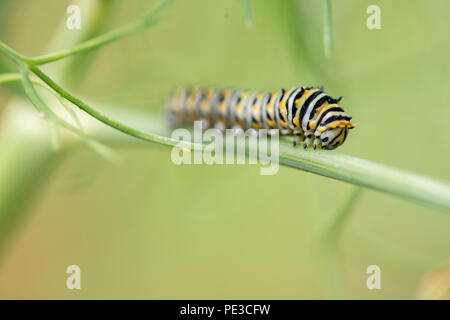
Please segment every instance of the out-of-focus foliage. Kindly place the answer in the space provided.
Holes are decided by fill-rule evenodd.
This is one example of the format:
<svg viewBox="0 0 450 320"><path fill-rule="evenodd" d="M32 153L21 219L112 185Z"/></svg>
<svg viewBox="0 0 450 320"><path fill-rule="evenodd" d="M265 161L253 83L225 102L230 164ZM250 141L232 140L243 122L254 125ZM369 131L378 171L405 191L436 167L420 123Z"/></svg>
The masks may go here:
<svg viewBox="0 0 450 320"><path fill-rule="evenodd" d="M48 187L30 209L29 217L0 265L0 298L332 298L317 247L317 228L352 189L345 184L283 167L276 176L260 176L257 166L174 166L167 150L150 146L146 149L128 148L121 151L124 161L119 165L106 163L86 151L75 153L57 169ZM334 42L333 56L326 61L322 45L322 10L320 1L250 1L253 25L246 29L242 1L193 1L175 1L156 27L104 48L92 62L77 93L105 105L158 110L170 90L177 86L189 84L221 85L266 90L299 85L323 85L334 96L344 95L343 105L359 124L339 151L450 181L450 137L448 97L450 43L445 41L450 24L446 16L450 6L447 1L377 1L381 9L382 29L371 31L366 28L366 9L372 1L334 1L332 14ZM449 218L422 207L372 191L363 191L342 231L338 252L344 273L340 275L347 298L415 298L419 282L427 271L447 259L450 251ZM65 10L70 1L22 0L9 3L1 35L2 39L20 52L31 56L41 54L55 29L66 15ZM132 20L153 3L134 0L121 3L114 26ZM83 272L83 289L76 293L65 288L66 266L78 264ZM373 263L382 268L382 291L369 291L366 287L366 267Z"/></svg>

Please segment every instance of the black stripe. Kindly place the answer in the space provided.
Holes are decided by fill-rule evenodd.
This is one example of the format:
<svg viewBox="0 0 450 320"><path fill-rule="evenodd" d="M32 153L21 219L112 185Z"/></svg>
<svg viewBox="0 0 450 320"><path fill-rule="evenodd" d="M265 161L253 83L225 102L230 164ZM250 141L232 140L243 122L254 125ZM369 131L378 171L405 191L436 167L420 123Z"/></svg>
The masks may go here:
<svg viewBox="0 0 450 320"><path fill-rule="evenodd" d="M302 87L301 90L294 98L293 100L292 111L292 115L294 119L295 115L296 114L298 109L295 103L296 100L301 98L303 95L305 90Z"/></svg>
<svg viewBox="0 0 450 320"><path fill-rule="evenodd" d="M326 95L317 101L315 105L311 111L309 119L310 120L314 117L316 110L326 101L330 104L335 104L339 101L333 98L328 95Z"/></svg>
<svg viewBox="0 0 450 320"><path fill-rule="evenodd" d="M233 108L233 114L234 118L236 121L240 121L240 120L237 113L237 107L242 101L242 97L243 91L239 96Z"/></svg>
<svg viewBox="0 0 450 320"><path fill-rule="evenodd" d="M242 94L244 93L240 93L240 94L236 102L236 106L240 104L242 101Z"/></svg>
<svg viewBox="0 0 450 320"><path fill-rule="evenodd" d="M338 137L340 137L341 133L342 135L342 130L345 130L343 129L342 128L338 135L336 135L336 137L327 145L333 145L334 141L335 142Z"/></svg>
<svg viewBox="0 0 450 320"><path fill-rule="evenodd" d="M332 116L325 121L325 122L321 124L324 125L324 126L334 121L339 120L351 120L351 117L340 115L335 115L337 116Z"/></svg>
<svg viewBox="0 0 450 320"><path fill-rule="evenodd" d="M266 109L267 105L271 98L271 95L269 94L265 94L262 98L260 104L260 124L264 126L266 126L266 124L264 120L264 114L266 111ZM263 109L265 110L262 110Z"/></svg>
<svg viewBox="0 0 450 320"><path fill-rule="evenodd" d="M304 91L303 88L296 88L292 90L292 91L287 98L286 101L289 101L295 92L299 89L300 89L300 91L296 93L298 94L296 95L300 94L300 96L303 92Z"/></svg>
<svg viewBox="0 0 450 320"><path fill-rule="evenodd" d="M217 89L214 93L210 101L208 108L209 110L209 114L213 121L216 121L217 117L217 111L218 105L221 99L223 100L223 90L221 89Z"/></svg>
<svg viewBox="0 0 450 320"><path fill-rule="evenodd" d="M337 104L342 99L342 95L340 98L336 99L333 98L329 96L328 102L330 103L328 104Z"/></svg>
<svg viewBox="0 0 450 320"><path fill-rule="evenodd" d="M344 136L342 142L339 143L337 140L333 145L335 147L344 143L346 139L348 130L346 129L348 128L343 128L344 132ZM341 133L337 136L339 137L342 133Z"/></svg>
<svg viewBox="0 0 450 320"><path fill-rule="evenodd" d="M303 104L300 112L299 121L300 127L302 127L302 124L304 116L309 105L316 97L322 93L322 91L320 90L318 90L308 97L304 104Z"/></svg>
<svg viewBox="0 0 450 320"><path fill-rule="evenodd" d="M295 124L293 122L294 119L298 109L295 103L296 100L301 98L303 96L305 89L302 87L300 91L297 94L292 100L292 115L291 124L294 128L295 126ZM288 100L289 102L289 99Z"/></svg>
<svg viewBox="0 0 450 320"><path fill-rule="evenodd" d="M251 121L256 124L256 120L253 116L253 107L257 101L257 97L255 95L253 99L251 102L249 107L250 109ZM245 110L244 111L245 113Z"/></svg>
<svg viewBox="0 0 450 320"><path fill-rule="evenodd" d="M223 90L221 90L219 94L220 95L219 98L218 102L219 104L223 102L225 98L225 91Z"/></svg>
<svg viewBox="0 0 450 320"><path fill-rule="evenodd" d="M194 103L194 113L198 115L198 116L202 116L200 108L200 106L203 100L205 99L206 95L206 90L204 89L200 89L200 90L197 97L196 96L196 100Z"/></svg>
<svg viewBox="0 0 450 320"><path fill-rule="evenodd" d="M333 107L329 109L328 109L322 113L317 121L317 125L318 127L321 123L321 122L325 115L329 113L330 112L337 111L344 112L344 110L340 107Z"/></svg>
<svg viewBox="0 0 450 320"><path fill-rule="evenodd" d="M281 113L280 102L282 101L285 94L285 90L283 89L282 88L282 93L278 103L277 104L277 110L279 119L281 119L285 122L286 120L283 119Z"/></svg>
<svg viewBox="0 0 450 320"><path fill-rule="evenodd" d="M273 120L271 117L267 108L267 105L269 105L272 99L272 95L270 95L265 107L266 111L266 118L270 120L270 121L274 121Z"/></svg>
<svg viewBox="0 0 450 320"><path fill-rule="evenodd" d="M188 108L187 109L188 101L190 98L190 97L193 92L192 88L188 88L187 90L186 88L185 94L185 98L184 102L183 111L186 115L187 114Z"/></svg>
<svg viewBox="0 0 450 320"><path fill-rule="evenodd" d="M344 136L342 143L344 143L347 137L348 133L348 128L344 128L345 131Z"/></svg>
<svg viewBox="0 0 450 320"><path fill-rule="evenodd" d="M234 116L237 104L235 102L242 98L241 97L242 92L238 90L233 90L230 97L227 106L226 104L225 116L226 122L231 125L234 118Z"/></svg>

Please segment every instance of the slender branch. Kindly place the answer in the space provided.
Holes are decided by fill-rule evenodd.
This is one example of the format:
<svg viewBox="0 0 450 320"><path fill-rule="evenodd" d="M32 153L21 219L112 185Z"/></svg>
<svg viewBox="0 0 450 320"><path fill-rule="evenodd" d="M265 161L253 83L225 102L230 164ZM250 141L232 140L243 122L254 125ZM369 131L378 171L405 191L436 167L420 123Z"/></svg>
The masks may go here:
<svg viewBox="0 0 450 320"><path fill-rule="evenodd" d="M46 56L35 58L29 58L23 56L0 41L0 51L6 55L18 65L21 73L25 92L35 107L42 112L47 111L45 104L35 91L29 78L28 72L24 64L28 64L29 68L50 87L62 97L76 105L82 110L98 120L124 133L139 139L164 145L177 146L192 150L201 150L203 146L193 143L181 141L158 135L144 132L130 127L118 121L111 119L97 111L79 99L75 97L61 87L49 77L36 67L36 65L56 61L71 55L92 50L133 33L150 25L154 22L156 17L163 9L167 7L171 0L161 0L157 6L151 11L140 19L128 25L83 43L69 50L65 50Z"/></svg>
<svg viewBox="0 0 450 320"><path fill-rule="evenodd" d="M366 160L342 154L328 150L319 150L312 152L309 150L294 149L290 143L280 144L280 163L288 166L353 184L384 192L436 208L445 210L450 213L450 185L446 182L402 170Z"/></svg>
<svg viewBox="0 0 450 320"><path fill-rule="evenodd" d="M25 92L27 96L31 102L36 108L39 112L45 115L48 120L53 121L57 123L63 127L81 136L84 134L77 128L59 118L45 103L36 91L30 78L29 72L26 67L23 63L19 63L19 69L21 77L21 82L23 86Z"/></svg>
<svg viewBox="0 0 450 320"><path fill-rule="evenodd" d="M450 187L448 183L406 172L379 164L329 151L319 150L315 152L291 148L290 143L280 145L280 163L284 165L365 187L385 192L434 207L450 211ZM153 22L156 15L167 6L170 0L161 0L158 6L152 11L136 22L91 40L73 49L30 60L24 57L4 44L0 42L0 50L19 65L24 83L24 87L30 99L37 108L45 108L45 105L35 92L24 65L26 62L32 72L62 97L77 106L82 110L101 122L128 135L145 141L157 143L162 145L173 146L177 145L188 149L201 150L203 146L193 143L177 140L161 135L140 131L108 117L99 112L71 94L60 86L48 76L35 66L39 64L58 60L70 55L94 49L120 38L147 26ZM329 29L326 33L331 38L331 29L329 0L324 0L326 10Z"/></svg>
<svg viewBox="0 0 450 320"><path fill-rule="evenodd" d="M331 150L306 150L292 147L292 141L290 137L280 138L279 159L280 164L286 166L356 185L379 191L403 198L420 204L439 209L450 213L450 183L439 180L367 160L342 154ZM120 111L125 108L120 108L114 115L126 120L136 128L145 125L148 130L163 135L167 132L166 120L158 114L128 110L124 113ZM121 139L111 129L107 132L99 128L94 130L96 136L104 136L106 140L112 141Z"/></svg>
<svg viewBox="0 0 450 320"><path fill-rule="evenodd" d="M93 2L91 0L84 10L86 16L83 22L83 32L79 34L77 43L82 43L101 35L107 31L107 26L113 21L113 17L116 15L120 0L97 0ZM76 88L79 86L84 76L99 53L99 49L94 51L78 55L72 59L67 59L62 63L52 69L50 73L54 74L54 70L61 69L60 74L61 77L55 77L56 80L66 84L70 84L71 87ZM50 53L54 51L53 46L49 46ZM65 48L70 46L62 45L58 47L62 47ZM61 34L61 27L59 30L59 34ZM71 34L73 38L75 35Z"/></svg>
<svg viewBox="0 0 450 320"><path fill-rule="evenodd" d="M5 74L0 74L0 84L14 82L20 82L21 80L21 75L18 73L3 73Z"/></svg>
<svg viewBox="0 0 450 320"><path fill-rule="evenodd" d="M347 196L345 200L333 213L327 220L323 226L322 233L324 241L336 243L337 238L344 224L347 220L349 215L361 192L361 188L357 187Z"/></svg>
<svg viewBox="0 0 450 320"><path fill-rule="evenodd" d="M292 148L291 143L280 143L280 163L284 165L361 186L388 193L450 212L450 187L448 183L383 165L330 151L318 150L314 152L309 150L302 150L298 148ZM138 130L111 119L100 113L66 91L35 66L30 69L49 86L64 98L76 105L82 110L103 123L126 134L145 141L154 142L162 145L173 146L177 145L190 149L201 150L203 146L192 143L179 141L165 136Z"/></svg>
<svg viewBox="0 0 450 320"><path fill-rule="evenodd" d="M300 148L293 148L291 142L283 138L280 142L280 151L279 158L280 164L327 177L376 190L384 192L436 208L450 212L450 185L446 182L423 176L369 161L327 150L304 150ZM180 141L159 134L142 132L115 121L101 114L63 89L36 67L31 67L32 71L60 95L74 104L98 120L126 134L142 140L169 146L180 145ZM145 115L146 123L165 123L164 119L150 115ZM201 146L183 141L184 146L188 149L200 150ZM152 125L148 125L149 131L158 132ZM1 76L4 78L11 77L11 74Z"/></svg>
<svg viewBox="0 0 450 320"><path fill-rule="evenodd" d="M75 113L73 109L70 108L67 101L60 96L58 94L42 83L37 81L30 78L29 81L34 86L38 86L46 90L51 94L56 97L63 107L68 112L75 122L78 128L78 129L82 130L82 127L80 121ZM22 83L24 76L29 77L28 73L23 74L17 73L8 73L4 74L0 74L0 84L7 83L13 83L15 82ZM74 132L78 134L80 132ZM29 82L27 86L29 87ZM38 93L33 93L34 95ZM50 108L47 109L51 110Z"/></svg>
<svg viewBox="0 0 450 320"><path fill-rule="evenodd" d="M64 58L70 56L93 50L106 45L112 42L130 35L147 27L155 23L159 14L173 1L171 0L161 0L154 9L137 20L129 24L84 42L69 49L65 49L54 53L33 58L21 56L17 57L28 64L33 65L41 65L56 61Z"/></svg>
<svg viewBox="0 0 450 320"><path fill-rule="evenodd" d="M339 253L338 248L340 237L342 233L342 229L344 224L348 219L351 212L361 192L361 188L357 187L352 190L352 191L346 198L342 204L334 211L321 228L319 232L321 247L324 261L323 266L328 277L327 281L331 286L332 291L336 298L344 298L345 287L344 284L344 275Z"/></svg>
<svg viewBox="0 0 450 320"><path fill-rule="evenodd" d="M34 200L43 188L43 183L48 180L55 167L62 159L63 153L57 153L51 152L48 131L44 122L36 116L35 110L22 106L19 99L12 99L5 109L0 120L0 148L1 152L0 171L1 190L0 195L0 265L4 262L11 245L15 239L15 233L33 210L29 210Z"/></svg>
<svg viewBox="0 0 450 320"><path fill-rule="evenodd" d="M43 101L37 93L31 81L29 72L26 67L22 62L19 62L18 65L21 77L21 82L25 92L30 101L35 107L37 111L43 114L48 117L52 117L52 114L50 110Z"/></svg>
<svg viewBox="0 0 450 320"><path fill-rule="evenodd" d="M325 150L312 151L293 148L290 142L282 140L280 146L280 164L324 176L395 195L413 201L450 212L450 187L448 183L365 160L337 153L333 151ZM98 112L63 89L36 67L31 67L32 71L61 96L73 103L96 119L126 134L142 140L169 146L180 145L180 141L161 135L139 131L107 117ZM184 142L187 149L200 150L201 146L190 143ZM164 119L152 119L150 114L145 121L152 122L164 122ZM12 75L3 75L4 79Z"/></svg>
<svg viewBox="0 0 450 320"><path fill-rule="evenodd" d="M58 125L73 133L79 137L87 146L100 155L113 162L117 162L117 156L111 149L85 134L80 125L75 127L58 116L52 111L40 97L34 88L34 85L40 86L48 91L56 97L62 105L66 101L52 90L41 83L30 79L30 76L24 65L19 65L19 68L22 74L8 74L0 76L0 83L13 82L17 81L21 82L28 97L38 111L44 114L48 121L50 132L50 137L56 149L59 149L60 141L55 125ZM70 113L75 122L79 124L79 121L75 114Z"/></svg>
<svg viewBox="0 0 450 320"><path fill-rule="evenodd" d="M18 62L16 61L24 61L25 58L26 60L26 57L20 54L10 47L1 41L0 42L0 52L2 53L16 63Z"/></svg>
<svg viewBox="0 0 450 320"><path fill-rule="evenodd" d="M328 58L330 57L333 49L333 45L332 24L332 20L331 5L330 0L323 0L323 39L324 45L325 57Z"/></svg>
<svg viewBox="0 0 450 320"><path fill-rule="evenodd" d="M14 237L14 233L18 231L19 222L23 222L32 211L28 210L33 201L45 187L45 183L49 180L51 174L62 160L66 152L50 152L48 131L45 127L45 122L38 118L35 113L27 107L22 99L12 98L2 112L0 139L1 160L0 165L0 180L4 186L0 193L0 264L5 256L10 243ZM85 26L76 36L66 37L59 37L54 35L51 41L57 47L71 47L81 38L87 37L86 32L93 30L88 26L102 13L101 9L95 12L96 2L90 0L85 9ZM86 136L85 142L93 149L107 158L111 158L109 148ZM21 55L16 55L0 42L1 52L11 58L15 62L20 61ZM68 71L60 67L66 64L59 63L52 74L58 78ZM33 85L40 85L55 94L50 88L31 79ZM65 21L61 25L65 29ZM10 1L0 1L2 4ZM70 150L64 147L62 151Z"/></svg>
<svg viewBox="0 0 450 320"><path fill-rule="evenodd" d="M245 21L246 26L249 27L252 25L252 17L251 13L250 0L243 0L244 13Z"/></svg>
<svg viewBox="0 0 450 320"><path fill-rule="evenodd" d="M202 146L194 143L186 142L159 135L141 131L128 126L118 121L112 119L102 114L68 92L57 84L48 76L35 66L31 66L30 70L44 82L61 96L71 102L85 112L101 122L126 134L145 141L157 143L162 145L175 146L180 146L192 150L201 150Z"/></svg>
<svg viewBox="0 0 450 320"><path fill-rule="evenodd" d="M85 42L71 49L61 51L45 56L34 58L25 57L15 51L0 41L0 51L7 55L11 59L19 66L23 81L25 91L33 104L40 112L45 111L45 104L36 93L29 78L28 73L24 64L26 63L34 73L61 96L76 105L82 110L98 120L124 133L139 139L156 143L173 146L177 145L189 149L201 150L202 146L193 143L180 141L166 137L144 132L127 126L104 115L92 108L82 101L72 95L57 84L39 69L35 66L41 64L56 61L71 55L92 50L98 48L111 42L131 34L152 24L159 13L168 6L171 0L161 0L157 6L151 11L135 22L128 25Z"/></svg>

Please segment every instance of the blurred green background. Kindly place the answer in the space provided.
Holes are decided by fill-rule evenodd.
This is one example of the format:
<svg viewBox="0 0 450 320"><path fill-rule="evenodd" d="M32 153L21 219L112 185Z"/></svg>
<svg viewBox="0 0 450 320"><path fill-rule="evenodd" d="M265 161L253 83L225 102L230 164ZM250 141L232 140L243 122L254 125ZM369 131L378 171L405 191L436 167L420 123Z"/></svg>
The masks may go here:
<svg viewBox="0 0 450 320"><path fill-rule="evenodd" d="M341 273L323 261L317 231L321 223L344 201L354 187L341 182L284 167L274 176L260 176L258 166L243 165L213 166L202 165L176 166L170 161L170 149L150 144L117 148L122 160L119 164L109 163L88 149L76 149L59 162L49 162L45 172L51 171L35 196L16 194L26 206L23 219L11 236L0 261L0 298L55 298L220 299L319 299L340 297L367 299L416 298L424 275L450 258L450 220L447 214L369 190L361 193L343 230L337 251ZM449 181L450 145L450 79L449 2L445 0L352 1L348 0L332 1L334 49L331 59L324 59L322 40L322 5L316 0L250 1L253 25L246 29L242 0L217 1L192 0L175 2L165 11L157 26L99 49L78 86L67 84L75 94L97 102L106 114L109 107L118 107L125 112L152 110L159 111L166 96L176 86L198 84L272 90L300 85L323 85L332 96L343 96L343 106L359 125L337 151ZM0 38L21 53L31 56L47 53L48 43L67 15L65 10L73 1L2 0L0 7ZM156 1L119 1L109 28L131 21L152 6ZM80 265L82 273L82 291L66 289L66 267L72 264ZM368 290L366 268L374 263L382 269L381 290ZM368 30L366 9L372 3L381 7L381 30ZM0 112L4 109L12 95L21 95L20 86L0 86ZM344 296L336 296L328 275L331 271L341 284ZM0 57L2 71L15 70L4 57ZM0 194L8 188L6 181L0 181ZM63 29L63 36L71 37L75 31ZM22 161L36 161L31 157Z"/></svg>

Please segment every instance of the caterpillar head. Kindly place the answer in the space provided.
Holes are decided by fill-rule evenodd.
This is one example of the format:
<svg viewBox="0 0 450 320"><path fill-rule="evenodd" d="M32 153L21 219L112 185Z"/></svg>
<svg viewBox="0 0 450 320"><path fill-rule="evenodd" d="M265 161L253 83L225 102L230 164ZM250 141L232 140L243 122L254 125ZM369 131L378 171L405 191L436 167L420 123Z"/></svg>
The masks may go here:
<svg viewBox="0 0 450 320"><path fill-rule="evenodd" d="M334 149L343 144L347 137L348 131L356 126L356 124L351 124L349 120L343 120L334 122L318 128L318 131L321 143L321 148L324 149L330 150Z"/></svg>

